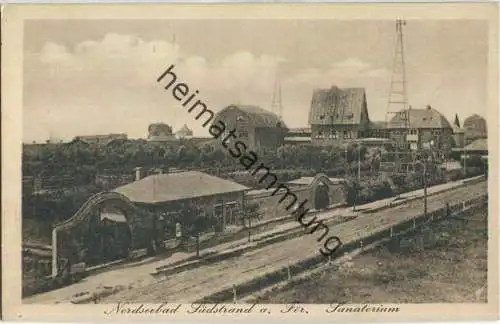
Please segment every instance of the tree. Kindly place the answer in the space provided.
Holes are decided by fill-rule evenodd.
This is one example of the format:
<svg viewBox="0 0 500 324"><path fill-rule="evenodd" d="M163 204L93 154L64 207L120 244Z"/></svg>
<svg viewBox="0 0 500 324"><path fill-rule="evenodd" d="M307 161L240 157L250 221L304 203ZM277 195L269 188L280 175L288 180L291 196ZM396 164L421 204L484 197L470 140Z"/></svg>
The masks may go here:
<svg viewBox="0 0 500 324"><path fill-rule="evenodd" d="M181 224L183 225L183 229L185 237L194 237L196 240L196 256L199 257L200 255L200 235L205 232L216 224L216 220L214 216L205 214L200 206L199 202L194 201L182 204L181 209Z"/></svg>
<svg viewBox="0 0 500 324"><path fill-rule="evenodd" d="M344 185L344 193L346 202L348 206L352 206L357 200L358 195L360 191L361 191L363 187L355 180L349 180L351 181L346 181Z"/></svg>
<svg viewBox="0 0 500 324"><path fill-rule="evenodd" d="M460 128L460 124L459 119L457 114L455 114L455 116L454 125L459 128Z"/></svg>
<svg viewBox="0 0 500 324"><path fill-rule="evenodd" d="M250 202L245 205L245 206L243 214L244 219L243 220L245 226L247 226L248 230L248 240L250 241L251 230L251 226L252 220L257 220L259 219L263 216L260 212L260 204L256 202ZM245 219L246 219L248 223L248 227L245 223Z"/></svg>

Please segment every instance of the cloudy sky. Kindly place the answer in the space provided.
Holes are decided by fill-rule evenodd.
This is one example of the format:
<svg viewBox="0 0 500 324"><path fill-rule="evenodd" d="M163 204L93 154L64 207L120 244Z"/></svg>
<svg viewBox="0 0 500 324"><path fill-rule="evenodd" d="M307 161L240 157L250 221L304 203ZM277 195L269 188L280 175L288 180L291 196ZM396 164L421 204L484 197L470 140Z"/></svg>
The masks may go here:
<svg viewBox="0 0 500 324"><path fill-rule="evenodd" d="M186 123L199 137L209 134L176 100L156 83L156 78L173 62L178 78L199 91L198 98L215 111L233 103L251 104L270 109L276 73L280 75L282 85L283 117L289 127L306 127L312 92L315 87L362 87L366 89L369 113L372 120L385 120L395 42L395 21L255 20L64 20L25 21L23 141L42 141L50 137L68 140L77 135L126 133L133 138L145 137L148 124L155 122L167 122L176 130ZM461 120L473 113L486 114L487 57L488 47L487 23L482 21L449 20L445 21L418 20L409 22L405 28L405 44L409 103L416 108L429 104L441 111L451 122L457 112Z"/></svg>

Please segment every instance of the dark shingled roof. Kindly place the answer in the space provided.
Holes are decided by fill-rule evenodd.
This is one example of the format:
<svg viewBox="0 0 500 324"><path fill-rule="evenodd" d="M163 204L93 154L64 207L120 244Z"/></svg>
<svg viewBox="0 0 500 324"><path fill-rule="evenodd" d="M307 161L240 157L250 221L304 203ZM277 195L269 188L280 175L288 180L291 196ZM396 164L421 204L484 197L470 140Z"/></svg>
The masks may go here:
<svg viewBox="0 0 500 324"><path fill-rule="evenodd" d="M221 110L217 113L217 116L221 116L224 112L237 111L246 115L249 120L256 128L263 127L277 127L278 123L281 127L286 128L286 126L283 121L275 114L269 111L264 109L257 106L249 105L243 105L240 104L236 105L231 105ZM217 118L213 119L217 121Z"/></svg>
<svg viewBox="0 0 500 324"><path fill-rule="evenodd" d="M407 128L406 119L406 115L409 114L409 122L408 124L410 128L452 128L450 124L446 118L438 111L430 107L423 109L418 109L402 110L396 113L394 117L390 121L388 127L391 128Z"/></svg>
<svg viewBox="0 0 500 324"><path fill-rule="evenodd" d="M314 89L309 117L309 124L314 125L356 124L360 124L362 116L366 96L364 88L348 88L342 89L334 86L328 89Z"/></svg>
<svg viewBox="0 0 500 324"><path fill-rule="evenodd" d="M152 204L213 195L249 190L249 188L231 181L226 180L197 171L187 171L185 172L180 172L164 174L152 175L117 188L114 191L124 195L134 202Z"/></svg>

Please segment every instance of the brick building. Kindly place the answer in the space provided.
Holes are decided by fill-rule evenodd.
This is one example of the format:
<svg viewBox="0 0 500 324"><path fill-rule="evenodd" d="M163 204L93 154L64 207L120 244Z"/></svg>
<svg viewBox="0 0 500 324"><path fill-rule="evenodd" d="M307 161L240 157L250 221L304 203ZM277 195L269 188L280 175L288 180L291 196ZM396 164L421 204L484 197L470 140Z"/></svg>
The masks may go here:
<svg viewBox="0 0 500 324"><path fill-rule="evenodd" d="M256 106L246 105L230 105L217 113L212 122L215 126L220 121L226 125L227 132L236 129L238 140L245 143L248 149L258 151L262 149L275 149L284 144L284 138L287 132L286 124L275 114L271 112ZM222 140L226 136L220 136L219 139Z"/></svg>
<svg viewBox="0 0 500 324"><path fill-rule="evenodd" d="M309 123L311 127L311 140L313 145L323 146L326 145L338 145L367 135L370 124L367 107L367 102L364 88L349 88L341 89L334 86L328 89L315 89L313 93L309 118Z"/></svg>
<svg viewBox="0 0 500 324"><path fill-rule="evenodd" d="M398 112L388 123L386 132L388 132L389 136L400 149L408 149L407 142L410 150L418 150L427 148L431 146L437 149L447 151L451 150L454 144L453 129L451 125L445 117L438 111L430 106L423 109L414 109L412 108Z"/></svg>

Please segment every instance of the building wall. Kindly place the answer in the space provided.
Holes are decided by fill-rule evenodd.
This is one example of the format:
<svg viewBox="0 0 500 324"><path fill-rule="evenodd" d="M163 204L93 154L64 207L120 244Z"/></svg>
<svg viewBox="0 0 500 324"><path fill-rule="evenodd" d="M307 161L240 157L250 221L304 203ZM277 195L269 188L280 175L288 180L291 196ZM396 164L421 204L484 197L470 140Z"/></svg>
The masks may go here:
<svg viewBox="0 0 500 324"><path fill-rule="evenodd" d="M487 138L487 125L486 121L483 117L477 116L472 116L468 118L464 121L463 127L465 131L465 136L466 144L470 144L472 142L476 139L481 138Z"/></svg>
<svg viewBox="0 0 500 324"><path fill-rule="evenodd" d="M415 143L416 146L410 145L412 149L420 149L425 148L425 144L433 140L435 147L441 150L451 150L453 143L453 133L452 129L444 128L422 129L390 129L390 138L395 141L399 148L403 150L405 141L406 139L410 143Z"/></svg>
<svg viewBox="0 0 500 324"><path fill-rule="evenodd" d="M247 116L243 113L239 113L236 111L228 111L223 114L217 116L217 119L223 122L226 126L226 131L229 132L234 129L236 129L237 140L246 144L248 150L258 150L266 148L269 149L275 149L284 144L285 131L278 127L259 127L253 123L252 119ZM220 142L227 136L222 134L219 138ZM237 118L241 115L243 119Z"/></svg>
<svg viewBox="0 0 500 324"><path fill-rule="evenodd" d="M271 190L253 194L246 194L245 197L246 203L258 203L260 206L260 212L264 215L262 219L270 219L290 215L291 212L286 210L286 207L292 202L292 198L288 197L280 203L279 201L283 196L283 194L272 195L273 190ZM344 203L345 201L344 189L343 184L335 184L329 186L329 191L330 205ZM306 199L312 204L312 190L306 186L289 186L290 190L297 196L297 202L301 202Z"/></svg>
<svg viewBox="0 0 500 324"><path fill-rule="evenodd" d="M462 131L461 133L457 133L453 134L453 136L455 147L460 148L464 147L465 145L465 135Z"/></svg>
<svg viewBox="0 0 500 324"><path fill-rule="evenodd" d="M198 198L195 203L202 208L202 214L213 216L217 216L218 220L218 230L223 231L229 226L233 225L237 225L241 223L241 218L243 210L243 203L244 195L242 191L238 193L231 193ZM158 220L160 216L163 216L166 233L166 237L163 239L171 239L175 237L175 220L178 216L182 220L182 212L179 208L181 202L176 201L174 202L170 202L157 206L143 206L154 214ZM195 200L187 200L183 203L194 204Z"/></svg>
<svg viewBox="0 0 500 324"><path fill-rule="evenodd" d="M363 135L359 125L311 125L311 141L313 145L320 146L339 145L353 140L359 138Z"/></svg>
<svg viewBox="0 0 500 324"><path fill-rule="evenodd" d="M254 149L258 150L265 149L276 149L284 144L284 132L279 128L256 128L253 133L254 137Z"/></svg>

